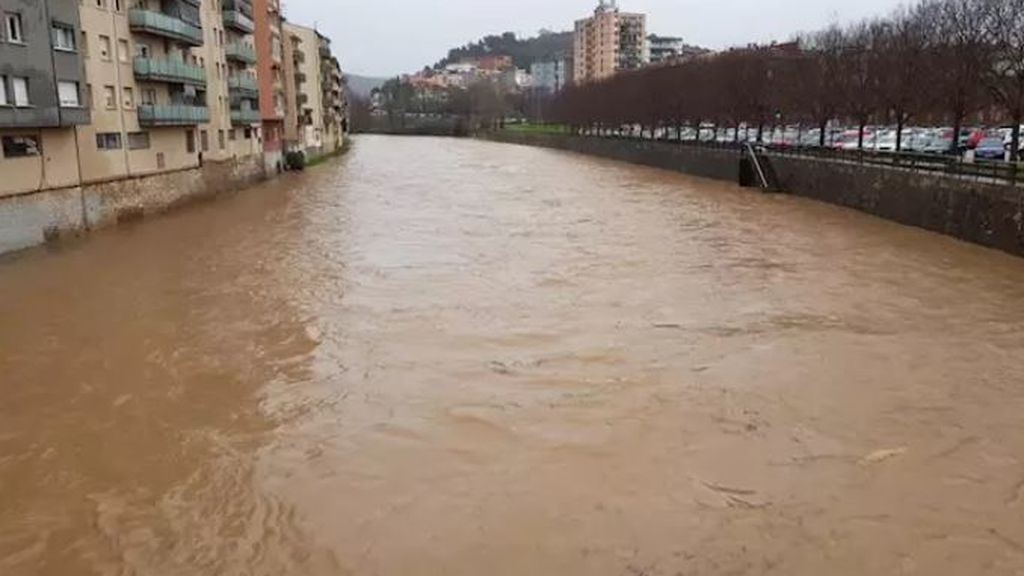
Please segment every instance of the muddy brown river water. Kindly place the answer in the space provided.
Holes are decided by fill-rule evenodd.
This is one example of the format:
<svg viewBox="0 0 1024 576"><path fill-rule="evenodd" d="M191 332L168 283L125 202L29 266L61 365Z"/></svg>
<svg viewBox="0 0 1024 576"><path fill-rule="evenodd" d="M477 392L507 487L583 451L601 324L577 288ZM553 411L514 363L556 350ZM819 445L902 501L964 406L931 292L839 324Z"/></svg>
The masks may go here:
<svg viewBox="0 0 1024 576"><path fill-rule="evenodd" d="M670 173L558 152L473 141L360 137L348 157L228 198L68 244L0 260L0 573L5 576L666 575L1023 575L1024 571L1024 261L838 208Z"/></svg>

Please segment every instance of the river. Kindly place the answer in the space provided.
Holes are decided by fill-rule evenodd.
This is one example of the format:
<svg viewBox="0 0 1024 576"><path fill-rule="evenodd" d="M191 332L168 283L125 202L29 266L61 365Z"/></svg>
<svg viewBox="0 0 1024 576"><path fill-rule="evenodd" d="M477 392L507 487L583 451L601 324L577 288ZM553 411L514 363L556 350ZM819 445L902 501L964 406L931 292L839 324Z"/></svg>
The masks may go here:
<svg viewBox="0 0 1024 576"><path fill-rule="evenodd" d="M1024 575L1024 263L1009 256L809 200L744 191L728 184L560 152L465 140L363 136L343 159L219 200L0 261L0 569L3 576L672 575Z"/></svg>

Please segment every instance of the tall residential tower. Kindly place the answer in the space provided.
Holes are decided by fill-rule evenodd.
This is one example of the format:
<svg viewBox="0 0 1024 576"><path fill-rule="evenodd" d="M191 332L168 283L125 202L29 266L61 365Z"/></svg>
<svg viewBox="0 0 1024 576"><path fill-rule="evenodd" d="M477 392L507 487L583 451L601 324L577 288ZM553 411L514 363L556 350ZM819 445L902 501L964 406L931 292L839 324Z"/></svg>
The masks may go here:
<svg viewBox="0 0 1024 576"><path fill-rule="evenodd" d="M611 77L621 70L637 69L646 64L648 58L646 26L646 16L642 14L625 13L620 11L614 0L601 0L592 17L576 21L575 25L574 42L574 79L577 84L598 81Z"/></svg>

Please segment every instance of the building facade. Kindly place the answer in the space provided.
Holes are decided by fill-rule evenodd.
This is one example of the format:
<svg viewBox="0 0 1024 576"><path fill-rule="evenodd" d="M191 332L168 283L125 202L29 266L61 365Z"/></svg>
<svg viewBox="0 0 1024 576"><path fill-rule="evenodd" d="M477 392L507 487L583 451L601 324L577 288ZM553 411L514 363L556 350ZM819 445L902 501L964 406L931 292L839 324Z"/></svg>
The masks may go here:
<svg viewBox="0 0 1024 576"><path fill-rule="evenodd" d="M320 83L322 91L324 142L324 151L329 152L339 150L347 132L347 97L345 91L344 79L339 61L332 55L331 40L325 36L317 33L320 64Z"/></svg>
<svg viewBox="0 0 1024 576"><path fill-rule="evenodd" d="M539 91L549 94L555 94L561 92L564 88L572 83L574 78L573 71L572 58L556 58L549 60L541 61L531 64L530 72L533 88Z"/></svg>
<svg viewBox="0 0 1024 576"><path fill-rule="evenodd" d="M63 162L63 158L71 155L75 146L75 126L89 123L90 115L86 101L84 70L78 41L81 31L78 3L74 0L0 0L0 136L3 176L0 180L0 192L17 192L38 187L56 187L75 184L81 177L78 164Z"/></svg>
<svg viewBox="0 0 1024 576"><path fill-rule="evenodd" d="M576 21L574 32L574 82L581 83L599 81L610 77L623 70L639 69L646 64L648 57L645 15L621 12L614 0L601 0L592 17Z"/></svg>
<svg viewBox="0 0 1024 576"><path fill-rule="evenodd" d="M685 46L682 38L674 37L665 37L652 34L648 36L649 60L650 64L658 64L672 61L682 55Z"/></svg>
<svg viewBox="0 0 1024 576"><path fill-rule="evenodd" d="M299 64L308 83L299 90L295 83L299 70L285 71L296 50L286 50L279 0L0 0L0 172L0 197L97 184L201 168L208 163L225 163L237 160L262 160L267 168L278 167L290 114L296 133L301 119L304 139L322 151L326 140L334 147L343 139L346 114L343 79L328 40L310 29L301 29L310 57Z"/></svg>
<svg viewBox="0 0 1024 576"><path fill-rule="evenodd" d="M284 144L284 121L286 113L285 98L283 34L280 0L254 0L255 16L255 42L258 55L257 64L257 74L260 90L259 108L262 122L263 150L268 168L281 169Z"/></svg>

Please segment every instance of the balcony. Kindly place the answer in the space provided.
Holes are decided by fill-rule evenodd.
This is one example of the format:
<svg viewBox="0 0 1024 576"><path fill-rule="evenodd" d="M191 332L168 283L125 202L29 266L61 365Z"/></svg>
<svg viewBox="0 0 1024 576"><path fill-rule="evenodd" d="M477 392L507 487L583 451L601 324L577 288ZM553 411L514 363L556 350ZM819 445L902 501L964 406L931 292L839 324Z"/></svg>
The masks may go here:
<svg viewBox="0 0 1024 576"><path fill-rule="evenodd" d="M203 36L201 28L177 18L158 12L140 9L132 9L129 14L129 22L132 31L147 33L168 38L193 46L203 46Z"/></svg>
<svg viewBox="0 0 1024 576"><path fill-rule="evenodd" d="M225 10L223 14L223 21L226 27L233 29L246 34L250 34L254 32L255 26L253 20L238 10Z"/></svg>
<svg viewBox="0 0 1024 576"><path fill-rule="evenodd" d="M254 48L248 45L240 43L231 43L226 45L225 50L226 59L249 64L255 64L257 60L256 52Z"/></svg>
<svg viewBox="0 0 1024 576"><path fill-rule="evenodd" d="M251 18L253 17L253 6L251 0L222 0L222 8L225 10L234 10L242 13L242 14Z"/></svg>
<svg viewBox="0 0 1024 576"><path fill-rule="evenodd" d="M252 98L258 97L259 89L256 79L245 75L237 75L228 77L228 85L229 91L241 95L251 96Z"/></svg>
<svg viewBox="0 0 1024 576"><path fill-rule="evenodd" d="M231 120L233 124L253 124L260 123L262 119L259 110L247 108L243 108L239 109L231 109Z"/></svg>
<svg viewBox="0 0 1024 576"><path fill-rule="evenodd" d="M138 110L139 125L152 127L165 126L177 126L196 125L209 122L209 111L207 107L188 105L139 105Z"/></svg>
<svg viewBox="0 0 1024 576"><path fill-rule="evenodd" d="M137 57L134 62L134 72L137 80L206 86L207 82L206 71L202 68L192 65L180 60L156 59Z"/></svg>

